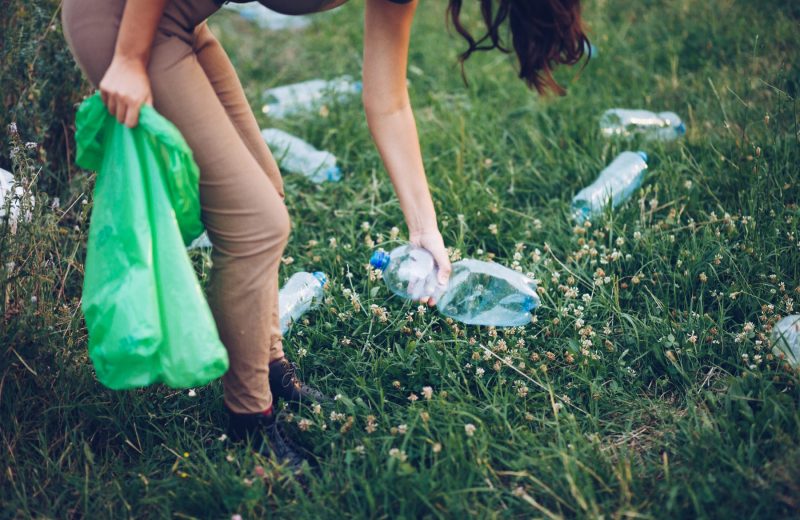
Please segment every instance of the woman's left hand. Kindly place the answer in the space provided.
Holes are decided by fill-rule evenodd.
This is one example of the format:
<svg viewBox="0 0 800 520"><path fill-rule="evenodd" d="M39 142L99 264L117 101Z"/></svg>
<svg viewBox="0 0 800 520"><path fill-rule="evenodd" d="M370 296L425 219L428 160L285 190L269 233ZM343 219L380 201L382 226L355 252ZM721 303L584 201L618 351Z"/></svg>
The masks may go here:
<svg viewBox="0 0 800 520"><path fill-rule="evenodd" d="M447 250L440 232L436 229L430 231L416 232L412 232L409 238L409 242L413 245L424 248L431 253L437 265L438 271L438 282L443 288L447 284L452 269ZM435 305L435 298L425 298L420 301L431 306Z"/></svg>

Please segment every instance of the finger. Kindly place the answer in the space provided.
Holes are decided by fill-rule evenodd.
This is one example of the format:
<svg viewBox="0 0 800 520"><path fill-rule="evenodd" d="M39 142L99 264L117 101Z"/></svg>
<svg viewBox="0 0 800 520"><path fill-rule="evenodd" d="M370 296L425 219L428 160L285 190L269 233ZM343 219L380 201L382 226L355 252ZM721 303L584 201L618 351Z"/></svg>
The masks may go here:
<svg viewBox="0 0 800 520"><path fill-rule="evenodd" d="M115 116L119 123L124 124L128 108L124 102L118 102L116 108L116 112Z"/></svg>
<svg viewBox="0 0 800 520"><path fill-rule="evenodd" d="M139 107L132 106L128 108L124 122L125 126L129 128L133 128L137 127L140 109Z"/></svg>
<svg viewBox="0 0 800 520"><path fill-rule="evenodd" d="M109 97L107 93L105 91L101 90L100 92L101 98L102 101L105 106L108 107Z"/></svg>
<svg viewBox="0 0 800 520"><path fill-rule="evenodd" d="M152 92L148 92L148 93L145 99L144 103L150 106L154 105L153 104L153 101Z"/></svg>
<svg viewBox="0 0 800 520"><path fill-rule="evenodd" d="M107 95L107 99L106 106L108 111L110 115L116 117L116 110L117 100L115 96L111 95Z"/></svg>
<svg viewBox="0 0 800 520"><path fill-rule="evenodd" d="M439 266L437 278L439 283L443 285L447 283L449 279L452 269L449 259L444 258L441 262L438 262Z"/></svg>

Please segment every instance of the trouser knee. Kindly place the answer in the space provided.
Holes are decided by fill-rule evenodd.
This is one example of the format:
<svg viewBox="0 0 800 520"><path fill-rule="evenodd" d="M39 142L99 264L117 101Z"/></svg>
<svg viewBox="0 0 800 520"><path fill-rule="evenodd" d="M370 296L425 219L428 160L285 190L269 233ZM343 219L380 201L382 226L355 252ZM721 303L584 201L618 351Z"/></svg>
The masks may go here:
<svg viewBox="0 0 800 520"><path fill-rule="evenodd" d="M257 248L270 262L280 258L286 248L291 232L291 223L289 215L285 205L281 204L279 208L272 208L265 216L262 232L258 234L261 243Z"/></svg>

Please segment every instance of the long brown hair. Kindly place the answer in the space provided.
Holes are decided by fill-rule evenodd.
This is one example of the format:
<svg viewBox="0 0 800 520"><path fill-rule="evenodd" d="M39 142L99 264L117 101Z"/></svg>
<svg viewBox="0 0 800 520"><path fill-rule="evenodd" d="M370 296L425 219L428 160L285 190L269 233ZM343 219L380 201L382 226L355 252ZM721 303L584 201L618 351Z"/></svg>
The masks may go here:
<svg viewBox="0 0 800 520"><path fill-rule="evenodd" d="M519 62L519 76L531 88L535 88L541 95L549 90L560 95L565 95L565 89L556 82L552 74L554 67L560 64L575 64L581 59L589 47L588 39L585 34L581 14L580 0L496 0L479 0L481 13L487 32L477 40L462 24L460 18L463 0L449 0L447 13L455 29L468 42L469 48L460 55L463 76L463 63L473 52L496 49L506 53L511 52L502 39L500 31L505 21L509 22L512 43Z"/></svg>

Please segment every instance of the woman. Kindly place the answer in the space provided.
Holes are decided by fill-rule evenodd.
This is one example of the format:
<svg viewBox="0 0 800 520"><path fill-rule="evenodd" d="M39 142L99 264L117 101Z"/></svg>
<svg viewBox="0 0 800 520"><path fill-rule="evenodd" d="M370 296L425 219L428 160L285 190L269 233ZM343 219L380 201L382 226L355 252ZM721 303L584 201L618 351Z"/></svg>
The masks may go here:
<svg viewBox="0 0 800 520"><path fill-rule="evenodd" d="M199 166L202 218L214 246L207 295L222 341L229 352L230 368L223 378L225 404L230 416L230 434L233 439L251 438L265 453L270 451L296 469L303 461L284 440L273 409L273 396L292 402L324 399L321 394L297 381L293 367L284 356L278 324L278 268L290 229L279 168L264 141L230 61L204 21L221 6L214 0L64 0L63 23L68 44L83 71L99 90L110 113L127 126L136 126L141 105L149 102L182 132ZM408 226L410 241L429 250L438 263L441 283L445 283L451 270L426 180L415 123L405 85L410 29L418 0L366 0L363 75L363 101L370 131L392 181ZM498 33L508 21L523 80L541 92L548 89L563 93L550 74L556 63L575 63L581 58L586 40L581 24L579 0L500 0L495 8L492 0L479 0L487 33L476 41L460 23L461 0L449 0L448 11L456 29L469 43L461 62L474 51L496 48L506 52ZM302 14L334 8L347 0L261 0L265 6L287 14Z"/></svg>

